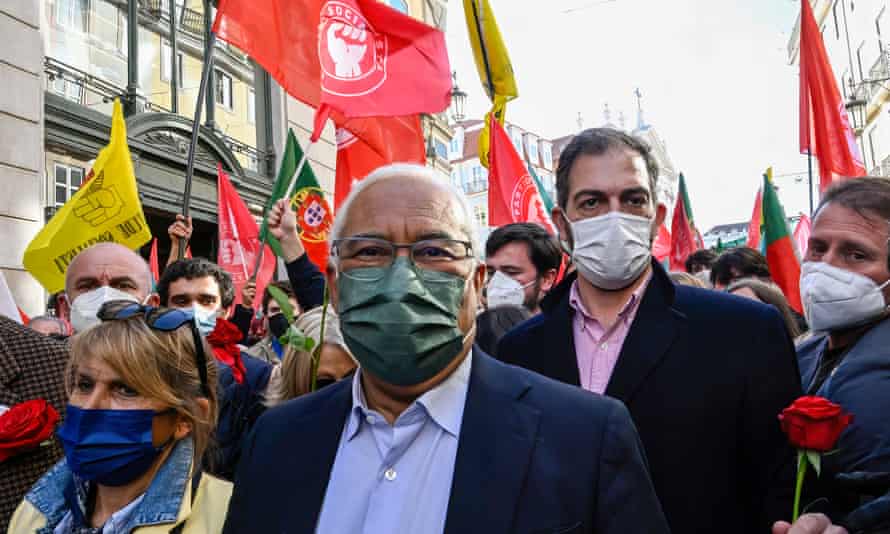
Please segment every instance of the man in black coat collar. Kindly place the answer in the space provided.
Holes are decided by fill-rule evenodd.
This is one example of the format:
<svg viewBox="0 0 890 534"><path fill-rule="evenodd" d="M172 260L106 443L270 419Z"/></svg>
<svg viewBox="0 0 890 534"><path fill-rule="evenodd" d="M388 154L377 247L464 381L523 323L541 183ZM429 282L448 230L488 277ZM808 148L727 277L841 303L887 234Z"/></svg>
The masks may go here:
<svg viewBox="0 0 890 534"><path fill-rule="evenodd" d="M562 381L624 401L640 432L656 490L673 533L705 532L742 533L767 532L774 521L790 515L793 454L778 426L777 414L802 393L793 346L777 311L767 306L707 290L674 285L650 254L653 232L663 223L666 208L655 199L658 166L648 148L635 138L612 129L593 129L580 133L562 152L557 173L558 206L552 212L562 238L571 248L576 271L542 302L543 313L513 330L499 343L499 358Z"/></svg>

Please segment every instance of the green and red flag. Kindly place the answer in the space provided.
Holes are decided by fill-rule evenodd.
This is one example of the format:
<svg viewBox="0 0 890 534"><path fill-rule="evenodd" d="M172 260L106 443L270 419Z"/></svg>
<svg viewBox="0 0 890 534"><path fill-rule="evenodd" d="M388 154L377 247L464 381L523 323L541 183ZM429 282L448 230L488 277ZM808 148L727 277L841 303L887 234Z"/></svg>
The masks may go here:
<svg viewBox="0 0 890 534"><path fill-rule="evenodd" d="M763 223L762 200L762 189L759 189L757 193L751 219L748 226L748 232L746 246L756 250L761 250L761 230Z"/></svg>
<svg viewBox="0 0 890 534"><path fill-rule="evenodd" d="M304 166L297 180L294 194L290 201L291 208L296 211L301 242L311 261L323 272L326 268L329 252L328 237L333 221L333 214L322 190L308 162ZM280 243L268 230L267 217L272 205L287 194L287 189L301 159L303 153L292 130L289 130L281 166L270 198L266 205L264 219L259 235L272 249L278 257L284 257Z"/></svg>
<svg viewBox="0 0 890 534"><path fill-rule="evenodd" d="M693 213L689 196L683 173L681 172L679 176L679 191L678 196L682 199L685 209L686 217L691 228L692 232L697 248L704 248L703 239L695 224Z"/></svg>
<svg viewBox="0 0 890 534"><path fill-rule="evenodd" d="M803 312L799 290L800 270L800 264L785 213L771 180L772 171L771 167L764 176L764 181L762 197L762 212L763 216L762 237L771 276L774 282L778 285L785 295L791 307L799 313Z"/></svg>
<svg viewBox="0 0 890 534"><path fill-rule="evenodd" d="M673 271L684 271L686 259L698 248L696 237L694 229L687 216L688 211L686 207L683 194L678 194L674 210L671 231L671 245L669 257L669 268ZM681 188L683 183L681 174Z"/></svg>

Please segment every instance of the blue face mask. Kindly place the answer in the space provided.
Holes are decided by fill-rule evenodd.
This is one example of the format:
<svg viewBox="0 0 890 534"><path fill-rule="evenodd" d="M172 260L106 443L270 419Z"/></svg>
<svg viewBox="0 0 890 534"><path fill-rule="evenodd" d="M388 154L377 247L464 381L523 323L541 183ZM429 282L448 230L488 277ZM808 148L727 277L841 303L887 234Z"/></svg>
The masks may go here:
<svg viewBox="0 0 890 534"><path fill-rule="evenodd" d="M192 308L198 330L202 336L207 337L215 329L217 318L217 311L209 311L197 305L193 305Z"/></svg>
<svg viewBox="0 0 890 534"><path fill-rule="evenodd" d="M152 440L152 423L155 416L171 413L173 409L160 412L149 410L116 410L82 409L68 404L64 423L57 432L64 449L68 466L79 478L107 486L121 486L129 483L146 473L161 453L175 439L172 435L162 446L154 447Z"/></svg>

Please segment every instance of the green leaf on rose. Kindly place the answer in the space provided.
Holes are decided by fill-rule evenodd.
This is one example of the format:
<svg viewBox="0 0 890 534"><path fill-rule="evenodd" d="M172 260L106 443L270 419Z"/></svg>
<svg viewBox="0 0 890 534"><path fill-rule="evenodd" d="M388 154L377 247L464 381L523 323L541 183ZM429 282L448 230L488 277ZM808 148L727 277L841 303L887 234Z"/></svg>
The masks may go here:
<svg viewBox="0 0 890 534"><path fill-rule="evenodd" d="M270 285L266 288L272 298L276 301L285 317L289 323L293 323L295 319L293 306L292 306L288 297L282 290L274 286Z"/></svg>
<svg viewBox="0 0 890 534"><path fill-rule="evenodd" d="M817 473L817 477L821 475L821 456L819 452L807 450L806 453L807 460Z"/></svg>

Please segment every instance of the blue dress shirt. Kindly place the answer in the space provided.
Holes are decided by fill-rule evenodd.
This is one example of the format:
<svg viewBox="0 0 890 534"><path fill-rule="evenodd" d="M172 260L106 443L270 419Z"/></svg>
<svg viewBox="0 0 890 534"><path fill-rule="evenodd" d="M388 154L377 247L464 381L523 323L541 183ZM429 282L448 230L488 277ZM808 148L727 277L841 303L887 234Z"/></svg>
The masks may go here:
<svg viewBox="0 0 890 534"><path fill-rule="evenodd" d="M360 370L354 375L352 387L353 407L343 429L315 534L435 534L443 532L450 495L459 435L468 388L472 357L472 352L446 380L414 401L391 425L378 413L367 407L361 384Z"/></svg>

